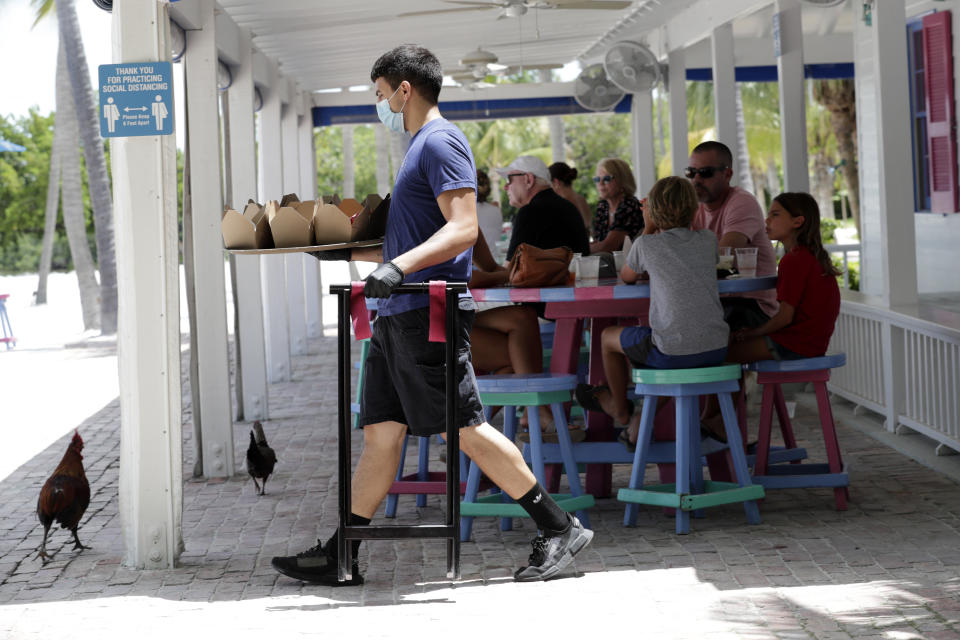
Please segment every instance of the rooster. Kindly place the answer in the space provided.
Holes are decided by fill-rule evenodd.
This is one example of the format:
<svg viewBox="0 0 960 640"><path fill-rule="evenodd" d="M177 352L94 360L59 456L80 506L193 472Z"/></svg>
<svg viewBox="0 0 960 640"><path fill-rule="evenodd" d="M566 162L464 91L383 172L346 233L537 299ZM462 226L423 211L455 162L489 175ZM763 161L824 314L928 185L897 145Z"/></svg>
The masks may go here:
<svg viewBox="0 0 960 640"><path fill-rule="evenodd" d="M37 505L37 515L44 528L44 537L38 556L45 563L54 556L46 552L46 543L50 527L56 521L62 528L70 530L75 541L74 549L82 550L88 548L80 542L77 533L79 523L90 501L90 488L82 462L83 440L76 431L60 463L42 487Z"/></svg>
<svg viewBox="0 0 960 640"><path fill-rule="evenodd" d="M250 433L250 443L246 455L248 473L253 479L258 495L264 495L266 480L273 472L277 459L275 452L268 444L260 422L256 420ZM262 487L256 482L259 477L262 481Z"/></svg>

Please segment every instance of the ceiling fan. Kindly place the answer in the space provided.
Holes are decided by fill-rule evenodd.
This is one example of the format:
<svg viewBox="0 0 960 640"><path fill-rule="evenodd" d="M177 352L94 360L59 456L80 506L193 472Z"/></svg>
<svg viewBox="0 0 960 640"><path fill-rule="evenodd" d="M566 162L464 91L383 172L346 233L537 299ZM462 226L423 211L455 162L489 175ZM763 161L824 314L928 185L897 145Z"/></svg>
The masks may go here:
<svg viewBox="0 0 960 640"><path fill-rule="evenodd" d="M548 70L562 68L562 64L553 63L531 64L517 64L513 65L501 64L496 54L479 47L459 60L460 66L450 69L445 69L443 74L451 76L454 81L464 86L477 84L489 75L499 76L509 75L527 70Z"/></svg>
<svg viewBox="0 0 960 640"><path fill-rule="evenodd" d="M566 9L589 10L618 10L628 8L632 3L627 0L504 0L487 2L475 0L440 0L448 4L464 5L456 8L429 10L401 13L398 17L426 15L494 9L500 9L498 19L525 15L531 9Z"/></svg>

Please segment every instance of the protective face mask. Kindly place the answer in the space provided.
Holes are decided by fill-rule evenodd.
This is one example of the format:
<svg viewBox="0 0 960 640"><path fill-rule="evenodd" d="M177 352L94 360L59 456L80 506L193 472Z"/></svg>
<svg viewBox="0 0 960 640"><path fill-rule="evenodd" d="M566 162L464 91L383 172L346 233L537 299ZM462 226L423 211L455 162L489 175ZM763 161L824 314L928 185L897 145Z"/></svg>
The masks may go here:
<svg viewBox="0 0 960 640"><path fill-rule="evenodd" d="M393 112L389 104L389 102L396 94L400 87L387 99L379 101L376 106L378 117L388 130L397 133L405 133L403 114L403 110L406 104L406 99L403 106L399 112Z"/></svg>

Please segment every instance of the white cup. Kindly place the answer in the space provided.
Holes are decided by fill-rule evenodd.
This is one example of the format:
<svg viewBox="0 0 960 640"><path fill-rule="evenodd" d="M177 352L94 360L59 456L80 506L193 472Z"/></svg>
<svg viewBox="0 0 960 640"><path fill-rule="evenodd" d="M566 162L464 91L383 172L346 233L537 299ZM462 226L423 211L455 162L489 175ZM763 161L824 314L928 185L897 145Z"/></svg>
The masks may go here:
<svg viewBox="0 0 960 640"><path fill-rule="evenodd" d="M580 276L579 274L580 266L580 262L582 255L581 253L574 253L568 268L568 271L574 274L575 280L579 280Z"/></svg>
<svg viewBox="0 0 960 640"><path fill-rule="evenodd" d="M615 263L615 267L617 272L618 277L625 263L625 259L626 255L624 251L612 251Z"/></svg>
<svg viewBox="0 0 960 640"><path fill-rule="evenodd" d="M747 247L745 248L736 248L735 252L736 254L737 268L739 273L742 277L749 278L756 277L757 257L757 247Z"/></svg>
<svg viewBox="0 0 960 640"><path fill-rule="evenodd" d="M717 265L717 269L724 270L732 270L734 265L734 257L732 247L719 247L719 256Z"/></svg>
<svg viewBox="0 0 960 640"><path fill-rule="evenodd" d="M600 256L596 255L581 256L579 260L579 281L584 283L595 285L598 281L600 262Z"/></svg>

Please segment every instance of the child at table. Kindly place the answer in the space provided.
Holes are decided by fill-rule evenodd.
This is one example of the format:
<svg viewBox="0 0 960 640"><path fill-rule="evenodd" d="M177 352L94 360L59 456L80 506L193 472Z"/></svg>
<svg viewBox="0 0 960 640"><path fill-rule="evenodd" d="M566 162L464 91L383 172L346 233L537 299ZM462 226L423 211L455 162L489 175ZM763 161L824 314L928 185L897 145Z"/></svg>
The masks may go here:
<svg viewBox="0 0 960 640"><path fill-rule="evenodd" d="M716 281L716 266L718 259L718 240L710 230L691 230L690 226L698 207L697 194L691 182L679 177L667 177L658 181L649 192L645 230L632 246L620 275L625 283L634 283L645 273L649 275L650 285L649 327L607 327L602 334L602 357L608 386L578 385L576 396L581 405L588 410L606 412L621 426L627 426L620 439L629 445L635 444L639 421L633 418L633 403L627 400L626 391L630 367L683 368L718 365L725 360L730 329L724 321Z"/></svg>
<svg viewBox="0 0 960 640"><path fill-rule="evenodd" d="M820 231L820 213L815 199L810 194L785 192L774 198L765 221L769 239L783 242L785 253L778 266L777 296L779 311L767 322L756 328L742 329L732 334L727 356L728 362L745 363L766 360L787 360L820 356L826 352L840 310L840 294L836 277L840 275L823 246ZM718 440L725 441L725 432L716 399L710 397L701 419L703 428Z"/></svg>
<svg viewBox="0 0 960 640"><path fill-rule="evenodd" d="M823 246L820 231L820 212L816 201L810 194L786 192L774 198L766 219L766 229L770 238L783 243L785 254L778 265L777 299L780 305L778 313L760 327L740 330L733 334L727 359L732 362L742 363L773 359L780 360L821 356L826 352L840 310L840 294L836 277L840 275Z"/></svg>

